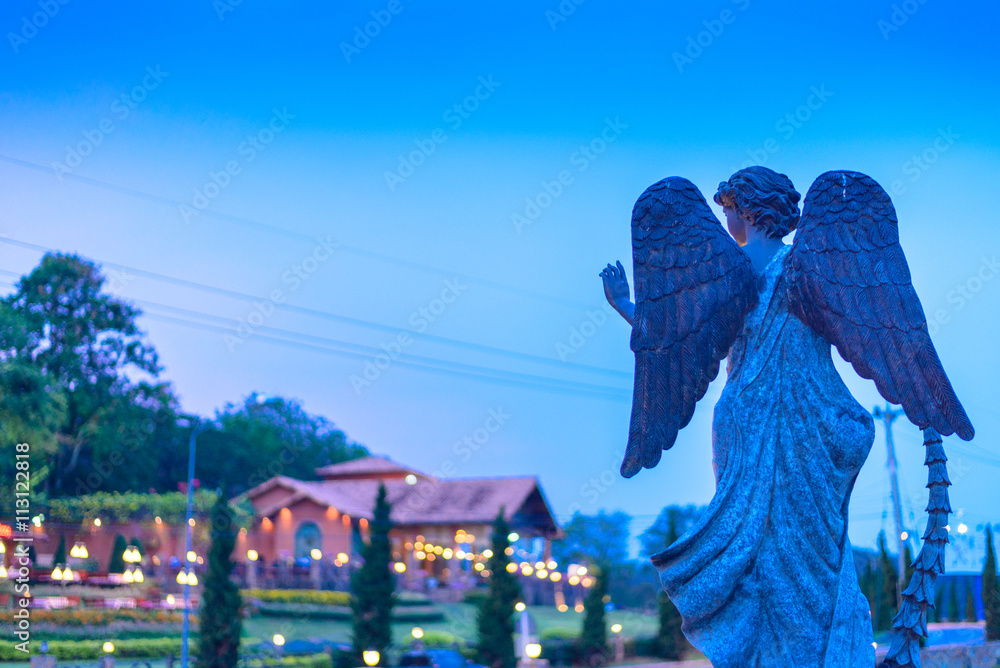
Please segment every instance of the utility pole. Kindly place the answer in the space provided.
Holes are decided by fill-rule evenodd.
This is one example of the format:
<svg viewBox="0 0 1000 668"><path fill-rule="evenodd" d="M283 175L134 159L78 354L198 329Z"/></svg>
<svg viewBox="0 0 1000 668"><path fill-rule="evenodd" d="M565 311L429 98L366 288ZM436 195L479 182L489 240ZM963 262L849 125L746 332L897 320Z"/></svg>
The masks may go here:
<svg viewBox="0 0 1000 668"><path fill-rule="evenodd" d="M889 474L894 517L897 531L896 536L898 547L897 606L901 600L902 579L906 568L904 550L906 540L904 536L905 530L903 526L901 501L894 444L892 432L892 424L896 418L904 414L903 409L892 409L887 402L885 409L875 406L871 414L876 418L883 420L885 428L887 457L887 466Z"/></svg>

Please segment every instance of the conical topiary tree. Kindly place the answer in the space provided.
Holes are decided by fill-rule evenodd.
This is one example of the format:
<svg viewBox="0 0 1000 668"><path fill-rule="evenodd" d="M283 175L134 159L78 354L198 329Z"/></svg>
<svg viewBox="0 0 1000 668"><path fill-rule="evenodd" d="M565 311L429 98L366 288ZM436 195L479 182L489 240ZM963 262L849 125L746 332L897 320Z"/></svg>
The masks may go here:
<svg viewBox="0 0 1000 668"><path fill-rule="evenodd" d="M488 597L482 602L477 616L478 638L477 652L479 662L491 668L514 668L516 661L514 642L514 619L515 605L521 594L516 572L511 572L507 567L512 563L508 554L510 528L504 517L504 509L502 508L493 522L491 546L492 553L487 563L487 569L490 573Z"/></svg>
<svg viewBox="0 0 1000 668"><path fill-rule="evenodd" d="M681 630L682 618L678 610L665 591L660 590L657 598L659 618L659 627L657 637L658 655L663 658L677 660L681 658L687 647L687 642ZM677 510L670 507L667 511L667 521L666 548L678 539L677 518Z"/></svg>
<svg viewBox="0 0 1000 668"><path fill-rule="evenodd" d="M585 660L595 666L595 656L605 654L607 647L607 628L605 616L605 609L608 586L609 568L606 563L593 568L595 579L584 602L585 608L583 626L580 639L581 652Z"/></svg>
<svg viewBox="0 0 1000 668"><path fill-rule="evenodd" d="M891 629L892 621L897 609L897 583L898 575L892 559L888 553L885 532L880 532L878 539L878 564L876 573L878 584L875 594L876 598L874 608L873 623L875 631L885 631Z"/></svg>
<svg viewBox="0 0 1000 668"><path fill-rule="evenodd" d="M241 600L239 589L230 578L234 565L231 556L236 543L238 528L234 525L233 516L228 504L220 492L210 514L210 528L211 544L208 556L208 568L204 578L204 588L199 616L198 668L233 668L237 665L242 625L240 614Z"/></svg>
<svg viewBox="0 0 1000 668"><path fill-rule="evenodd" d="M984 611L986 639L990 641L1000 640L1000 583L998 579L996 558L993 535L991 527L987 526L987 550L982 579L982 596Z"/></svg>
<svg viewBox="0 0 1000 668"><path fill-rule="evenodd" d="M959 603L957 581L953 580L950 583L950 592L948 604L948 621L952 622L956 622L960 621Z"/></svg>
<svg viewBox="0 0 1000 668"><path fill-rule="evenodd" d="M66 550L66 544L65 535L61 535L53 560L53 565L66 564L67 557Z"/></svg>
<svg viewBox="0 0 1000 668"><path fill-rule="evenodd" d="M386 489L384 485L380 485L374 510L373 519L369 526L369 540L363 544L362 552L363 564L351 577L353 622L353 651L360 666L363 651L371 649L377 650L380 655L380 665L386 665L386 649L392 642L391 620L394 601L394 579L390 570L392 553L389 535L391 527L390 514L391 508L386 498Z"/></svg>
<svg viewBox="0 0 1000 668"><path fill-rule="evenodd" d="M966 590L965 621L972 622L977 622L977 614L972 585L967 583Z"/></svg>
<svg viewBox="0 0 1000 668"><path fill-rule="evenodd" d="M126 569L126 564L124 560L124 553L128 547L124 535L116 535L109 561L108 569L108 573L124 573Z"/></svg>

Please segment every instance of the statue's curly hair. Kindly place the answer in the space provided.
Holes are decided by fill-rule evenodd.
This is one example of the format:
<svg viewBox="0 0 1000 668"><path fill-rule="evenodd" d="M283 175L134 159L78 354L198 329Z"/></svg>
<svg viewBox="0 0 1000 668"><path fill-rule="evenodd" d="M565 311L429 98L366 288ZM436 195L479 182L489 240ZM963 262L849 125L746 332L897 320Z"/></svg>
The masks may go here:
<svg viewBox="0 0 1000 668"><path fill-rule="evenodd" d="M796 228L800 217L798 206L801 196L787 176L761 166L753 166L738 171L730 177L728 181L720 183L714 200L717 204L733 208L752 225L761 229L770 238L782 238Z"/></svg>

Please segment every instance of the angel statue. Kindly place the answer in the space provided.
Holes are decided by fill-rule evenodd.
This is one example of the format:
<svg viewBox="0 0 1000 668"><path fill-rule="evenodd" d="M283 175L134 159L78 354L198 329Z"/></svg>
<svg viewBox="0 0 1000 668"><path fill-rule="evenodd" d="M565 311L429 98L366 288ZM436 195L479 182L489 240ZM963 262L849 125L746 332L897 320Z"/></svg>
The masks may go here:
<svg viewBox="0 0 1000 668"><path fill-rule="evenodd" d="M924 431L931 497L925 542L893 627L893 638L885 666L920 665L918 636L926 634L926 608L933 603L933 581L942 570L948 511L947 476L940 434L972 439L972 426L947 377L933 345L899 240L896 214L888 195L871 177L853 171L824 172L809 188L800 217L798 194L787 176L757 165L740 171L719 186L713 200L724 208L729 237L695 185L682 177L669 177L649 187L635 203L631 222L636 303L630 303L627 278L620 262L601 271L607 300L632 326L631 347L636 357L632 413L622 475L628 478L659 463L662 451L671 447L728 355L728 379L714 410L712 445L716 492L706 511L681 538L653 558L663 586L683 616L683 633L719 668L873 668L875 653L869 604L860 591L847 532L850 493L875 439L872 416L852 397L833 364L831 345L890 402L901 405L909 419ZM791 246L781 240L797 229Z"/></svg>

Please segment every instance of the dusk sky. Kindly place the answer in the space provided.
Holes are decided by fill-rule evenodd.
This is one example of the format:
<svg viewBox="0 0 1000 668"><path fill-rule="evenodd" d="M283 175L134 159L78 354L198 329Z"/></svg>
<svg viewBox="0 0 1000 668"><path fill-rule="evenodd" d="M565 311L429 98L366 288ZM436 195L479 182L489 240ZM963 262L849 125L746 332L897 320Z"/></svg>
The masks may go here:
<svg viewBox="0 0 1000 668"><path fill-rule="evenodd" d="M747 164L762 164L789 175L802 194L822 171L847 168L870 174L894 196L902 241L941 359L978 432L971 444L948 437L953 507L972 535L985 521L1000 521L1000 413L996 409L1000 363L1000 238L995 202L1000 165L998 5L930 0L810 4L735 0L690 3L518 2L498 6L414 0L332 3L205 0L150 4L45 0L15 1L0 10L5 44L0 49L0 286L6 291L50 249L101 261L115 293L143 308L142 322L186 411L207 415L254 392L299 398L310 412L326 415L359 444L427 472L455 476L538 475L557 516L621 509L633 516L636 534L667 504L707 504L714 491L710 446L712 408L725 380L721 374L660 466L626 481L617 475L628 429L633 359L627 323L606 310L598 271L619 258L631 274L630 213L635 199L650 184L670 174L689 177L710 200L718 183ZM877 427L876 443L854 491L850 536L855 545L873 546L879 529L893 530L883 430ZM922 529L926 496L922 440L916 427L902 419L895 426L908 527ZM872 382L861 379L835 355L846 382L863 406L881 402Z"/></svg>

